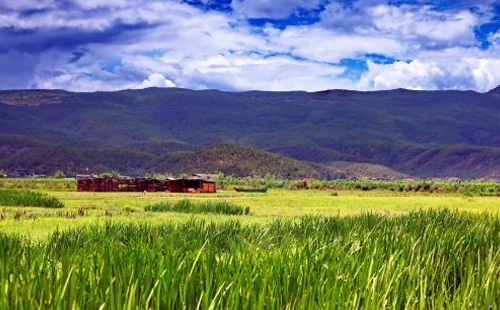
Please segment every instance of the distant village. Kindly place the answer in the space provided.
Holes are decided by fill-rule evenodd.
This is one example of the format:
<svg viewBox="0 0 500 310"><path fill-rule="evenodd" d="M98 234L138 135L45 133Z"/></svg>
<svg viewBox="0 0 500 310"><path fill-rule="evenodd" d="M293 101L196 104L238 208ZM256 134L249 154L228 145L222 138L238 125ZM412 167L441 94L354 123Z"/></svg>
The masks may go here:
<svg viewBox="0 0 500 310"><path fill-rule="evenodd" d="M188 178L169 178L162 180L153 178L135 177L105 177L94 175L77 175L77 189L81 192L159 192L182 193L215 193L217 189L216 183L209 179L212 175L198 175L196 174Z"/></svg>

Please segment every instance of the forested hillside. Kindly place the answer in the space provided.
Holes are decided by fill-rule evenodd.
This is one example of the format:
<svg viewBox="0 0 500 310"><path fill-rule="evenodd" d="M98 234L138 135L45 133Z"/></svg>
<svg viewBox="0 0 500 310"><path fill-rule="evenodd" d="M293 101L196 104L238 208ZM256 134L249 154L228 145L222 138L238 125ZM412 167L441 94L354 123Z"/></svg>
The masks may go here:
<svg viewBox="0 0 500 310"><path fill-rule="evenodd" d="M200 155L198 150L215 145L227 143L263 150L288 157L286 164L302 174L322 173L327 166L339 167L338 162L358 163L379 165L387 167L402 174L423 177L487 178L500 176L500 88L484 94L468 91L416 91L402 90L367 92L335 90L312 93L300 92L250 92L234 93L211 90L164 89L152 88L143 90L128 90L116 92L76 93L56 90L0 91L0 169L29 169L50 173L57 169L72 173L88 170L96 171L113 169L131 173L223 169L239 174L257 172L249 166L262 164L258 155L249 164L228 154L214 153ZM214 165L218 160L214 156L234 160L231 164ZM308 172L304 165L317 167ZM285 161L282 157L275 157L276 162Z"/></svg>

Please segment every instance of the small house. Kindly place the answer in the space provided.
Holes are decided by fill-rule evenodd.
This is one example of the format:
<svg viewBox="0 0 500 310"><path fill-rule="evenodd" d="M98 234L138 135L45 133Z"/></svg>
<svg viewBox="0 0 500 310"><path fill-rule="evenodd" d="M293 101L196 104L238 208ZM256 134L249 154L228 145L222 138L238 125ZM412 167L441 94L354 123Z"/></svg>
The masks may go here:
<svg viewBox="0 0 500 310"><path fill-rule="evenodd" d="M78 191L105 192L120 191L120 181L115 178L101 178L90 177L86 178L79 178L77 181L77 187Z"/></svg>
<svg viewBox="0 0 500 310"><path fill-rule="evenodd" d="M169 179L167 187L168 192L175 193L216 193L217 188L215 182L202 179L192 178L183 178L179 179Z"/></svg>
<svg viewBox="0 0 500 310"><path fill-rule="evenodd" d="M165 181L161 181L156 179L136 178L135 180L135 184L137 188L137 191L144 192L144 191L149 192L165 192L167 189L167 182Z"/></svg>

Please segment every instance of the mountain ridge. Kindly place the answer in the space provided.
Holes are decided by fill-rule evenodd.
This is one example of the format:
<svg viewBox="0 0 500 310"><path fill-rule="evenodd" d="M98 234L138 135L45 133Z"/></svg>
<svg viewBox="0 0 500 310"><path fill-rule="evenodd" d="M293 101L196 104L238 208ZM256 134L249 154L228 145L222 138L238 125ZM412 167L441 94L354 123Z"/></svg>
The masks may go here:
<svg viewBox="0 0 500 310"><path fill-rule="evenodd" d="M263 91L229 92L214 90L194 90L175 88L150 88L138 90L125 90L113 92L69 92L62 90L22 90L0 91L0 150L6 150L0 164L0 168L22 167L27 169L39 166L34 144L22 145L18 140L24 138L41 143L36 149L45 156L57 157L57 149L61 149L61 160L84 157L86 162L98 161L95 166L109 168L109 161L105 155L93 159L92 152L122 157L126 171L145 171L151 161L171 152L191 152L221 143L231 143L275 153L299 161L323 165L330 162L350 162L385 166L402 174L423 177L489 178L500 174L500 101L495 93L498 88L486 93L467 91L437 91L395 90L368 92L341 90L328 90L320 92L267 92ZM62 162L61 166L69 172L72 168ZM23 162L19 158L30 158ZM12 156L24 152L22 156Z"/></svg>
<svg viewBox="0 0 500 310"><path fill-rule="evenodd" d="M12 102L22 102L27 98L23 98L18 94L29 93L33 93L42 95L46 94L54 96L56 94L63 96L69 94L117 94L129 92L139 92L147 90L170 91L213 92L232 94L272 94L276 95L295 94L315 94L319 95L326 94L338 94L360 93L364 94L394 92L418 92L422 93L449 92L466 93L485 94L500 93L500 85L490 90L483 92L479 92L472 90L456 90L452 89L446 90L419 90L403 88L399 88L384 90L361 90L339 89L328 89L317 91L305 91L301 90L281 91L250 90L242 91L226 91L215 89L193 89L177 87L151 87L139 89L124 89L112 91L70 91L62 89L0 89L0 103L16 105ZM9 94L20 96L17 98L8 98ZM39 102L39 104L43 104L45 102Z"/></svg>
<svg viewBox="0 0 500 310"><path fill-rule="evenodd" d="M497 87L489 91L488 94L500 94L500 86Z"/></svg>

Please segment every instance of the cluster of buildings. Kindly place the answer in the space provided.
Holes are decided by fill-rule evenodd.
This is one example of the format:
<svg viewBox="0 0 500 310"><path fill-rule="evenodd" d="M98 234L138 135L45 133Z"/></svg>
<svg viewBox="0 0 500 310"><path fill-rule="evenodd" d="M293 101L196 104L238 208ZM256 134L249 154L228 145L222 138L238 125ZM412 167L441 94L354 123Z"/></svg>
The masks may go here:
<svg viewBox="0 0 500 310"><path fill-rule="evenodd" d="M77 175L77 189L81 192L160 192L183 193L215 193L217 190L216 182L207 180L197 176L190 178L170 178L166 180L162 180L146 178L118 177L101 177L90 175Z"/></svg>

